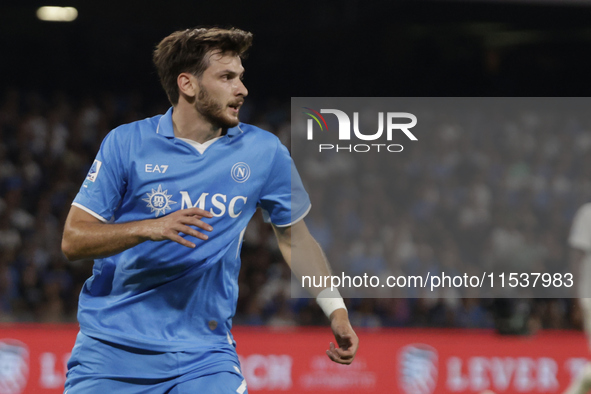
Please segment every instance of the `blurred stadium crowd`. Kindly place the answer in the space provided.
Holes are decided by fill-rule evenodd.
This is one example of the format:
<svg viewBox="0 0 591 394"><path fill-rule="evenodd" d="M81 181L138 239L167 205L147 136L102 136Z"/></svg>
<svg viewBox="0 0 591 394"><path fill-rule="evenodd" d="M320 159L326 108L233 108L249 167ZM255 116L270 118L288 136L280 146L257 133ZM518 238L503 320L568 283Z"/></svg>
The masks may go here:
<svg viewBox="0 0 591 394"><path fill-rule="evenodd" d="M552 264L569 268L567 237L574 211L591 196L591 133L576 120L557 128L526 114L503 129L483 132L489 125L477 123L477 119L450 119L431 136L388 169L387 175L397 180L393 205L380 203L389 199L378 183L352 184L342 170L348 163L335 161L332 166L306 166L299 170L312 180L308 186L315 212L328 212L328 218L313 214L306 222L331 261L344 261L354 275L356 267L376 274L413 272L413 267L441 266L450 271L464 272L471 262L491 259L534 269ZM117 125L167 111L166 103L147 105L137 93L121 96L105 93L79 98L56 92L48 94L10 90L3 92L0 107L0 320L8 321L74 322L78 295L84 282L91 274L92 261L67 262L60 249L63 224L71 204L97 152L104 136ZM571 299L515 299L503 300L445 297L432 299L410 298L347 300L353 325L367 327L443 327L498 328L503 320L515 328L504 331L525 332L541 328L580 328L580 310ZM313 299L290 299L290 270L282 261L272 230L258 212L245 232L240 279L240 293L235 324L283 326L326 324L326 319ZM290 138L289 104L272 101L254 104L248 101L242 112L242 120L276 133L287 146ZM362 186L375 201L357 207L355 191ZM330 190L320 187L327 177L337 177L344 188ZM380 171L378 159L367 161L368 170ZM376 225L379 217L390 218L391 227ZM342 241L353 234L360 242L346 243Z"/></svg>
<svg viewBox="0 0 591 394"><path fill-rule="evenodd" d="M571 255L567 242L572 219L577 209L591 198L590 157L591 139L587 114L571 102L555 108L542 101L530 106L535 99L507 103L502 99L493 99L474 105L465 100L454 103L452 98L411 110L421 121L419 142L406 144L404 152L396 155L375 153L350 154L332 151L318 153L304 143L293 146L294 155L312 196L313 208L307 220L310 230L324 247L338 275L342 271L350 275L424 275L428 272L439 275L443 271L448 275L480 275L484 272L571 272L577 279L580 268L570 262ZM474 299L487 293L467 291L461 300L457 290L439 291L441 298L421 299L385 299L357 301L352 320L361 325L380 326L495 327L505 333L526 333L542 328L580 327L580 312L577 304L568 299ZM506 286L503 297L533 295L531 287L517 295ZM373 124L359 127L367 132L375 130L375 111L370 111ZM400 296L419 296L421 292L398 289ZM535 296L551 297L549 289L541 289Z"/></svg>

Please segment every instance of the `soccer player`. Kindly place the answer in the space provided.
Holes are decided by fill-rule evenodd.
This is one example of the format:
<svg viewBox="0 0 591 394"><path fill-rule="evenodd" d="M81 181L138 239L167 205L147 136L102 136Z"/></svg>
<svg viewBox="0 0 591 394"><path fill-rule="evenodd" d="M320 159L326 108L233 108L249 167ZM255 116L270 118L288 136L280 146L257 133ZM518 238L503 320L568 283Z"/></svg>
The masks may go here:
<svg viewBox="0 0 591 394"><path fill-rule="evenodd" d="M104 140L86 179L73 203L65 224L62 249L69 260L95 258L92 276L86 282L80 294L78 314L80 330L69 361L65 391L70 394L85 393L247 393L247 387L241 372L231 329L238 293L239 254L244 230L257 207L261 207L272 223L282 253L288 264L292 264L291 253L299 248L307 257L307 264L298 263L299 269L309 275L329 275L329 269L322 252L302 220L310 208L310 202L287 150L275 136L254 126L239 122L239 111L248 93L242 81L244 70L241 60L252 41L252 34L238 29L201 28L174 32L159 43L153 57L163 88L173 106L165 114L121 126L111 131ZM350 324L343 301L337 294L325 299L326 289L316 295L318 302L329 318L338 348L331 342L326 354L335 362L348 365L352 362L358 347L358 339Z"/></svg>
<svg viewBox="0 0 591 394"><path fill-rule="evenodd" d="M590 286L591 274L591 202L581 206L575 215L568 240L571 247L571 254L577 269L580 269L580 277L582 281L579 288L580 302L583 318L584 327L587 337L588 343L591 349L591 298L587 298ZM580 374L572 383L564 394L583 394L588 393L591 389L591 363L587 363L583 368Z"/></svg>

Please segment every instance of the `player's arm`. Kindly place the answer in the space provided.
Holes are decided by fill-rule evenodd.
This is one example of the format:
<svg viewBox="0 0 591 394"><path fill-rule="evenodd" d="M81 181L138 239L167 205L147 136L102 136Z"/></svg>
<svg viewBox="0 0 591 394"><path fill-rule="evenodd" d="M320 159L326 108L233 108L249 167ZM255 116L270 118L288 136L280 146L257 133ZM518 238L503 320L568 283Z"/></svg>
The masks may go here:
<svg viewBox="0 0 591 394"><path fill-rule="evenodd" d="M301 220L291 226L283 227L272 226L278 239L279 247L284 258L295 274L299 277L304 275L315 276L321 276L330 275L329 265L320 246L310 234L304 221ZM342 364L350 364L354 359L358 346L359 340L349 321L347 310L342 307L331 312L329 317L334 335L339 348L335 348L335 345L331 342L327 355L335 362ZM292 262L292 254L302 259L302 262ZM320 290L312 288L308 290L316 297Z"/></svg>
<svg viewBox="0 0 591 394"><path fill-rule="evenodd" d="M85 258L100 258L116 254L135 246L147 240L156 241L171 240L187 247L194 248L195 244L180 236L179 233L187 234L199 239L207 240L208 236L192 228L196 227L208 231L212 231L212 227L199 219L204 217L211 218L213 214L199 208L192 208L176 211L160 218L122 223L105 223L82 209L72 206L66 220L62 242L62 250L66 257L72 261Z"/></svg>

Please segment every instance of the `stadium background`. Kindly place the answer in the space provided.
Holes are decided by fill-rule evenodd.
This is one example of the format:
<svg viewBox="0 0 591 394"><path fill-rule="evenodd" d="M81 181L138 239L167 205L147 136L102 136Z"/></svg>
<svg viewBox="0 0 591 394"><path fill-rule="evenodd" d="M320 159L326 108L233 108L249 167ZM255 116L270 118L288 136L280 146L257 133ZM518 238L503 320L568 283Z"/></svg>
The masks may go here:
<svg viewBox="0 0 591 394"><path fill-rule="evenodd" d="M166 111L168 104L151 63L151 49L163 37L177 29L203 25L236 26L253 32L256 40L245 65L249 96L242 111L242 120L270 130L289 142L289 101L291 96L586 96L590 87L591 2L467 2L363 2L355 0L280 4L276 2L177 2L72 2L60 5L77 7L80 17L70 24L37 21L34 11L45 3L30 1L0 5L0 314L2 337L23 341L28 348L29 382L23 392L59 392L61 360L74 341L67 334L59 350L42 350L61 327L71 333L73 327L38 324L75 323L78 292L91 271L90 261L68 263L60 250L62 227L67 213L104 136L112 127ZM446 182L435 182L440 167L425 166L406 183L407 192L422 203L410 209L404 223L406 238L400 241L408 261L476 258L498 246L517 259L558 259L569 265L566 237L575 208L590 198L589 128L584 125L573 129L514 130L530 142L516 148L509 134L500 134L494 147L486 141L447 145L445 154L457 159ZM416 342L437 348L436 343L445 343L452 328L474 342L460 352L467 367L469 357L539 358L557 357L561 388L569 380L564 363L577 364L568 357L587 357L579 310L574 300L477 300L366 299L348 301L352 323L361 330L360 381L372 383L351 392L371 392L383 387L380 350L371 341L393 342L402 336L410 342L391 349L389 367L398 368L403 347ZM286 292L289 273L279 256L271 231L257 215L245 235L238 310L235 320L239 333L263 349L267 341L256 338L275 338L264 354L245 346L264 365L282 365L279 356L289 348L285 332L300 346L299 340L329 342L327 321L313 301L291 300ZM439 379L434 392L477 392L488 387L500 392L517 392L513 382L507 386L479 383L449 385L454 355L439 348ZM522 185L508 199L481 174L469 174L469 157L475 153L486 156L502 183ZM312 231L332 254L350 253L327 227L311 224ZM442 193L463 187L474 196L467 205L460 194L444 209L432 200L431 189ZM296 392L304 380L291 376L292 386L267 380L260 384L260 390ZM441 154L438 144L426 144L413 159L419 167ZM432 222L450 234L445 245L432 245L426 235ZM0 391L19 393L19 379L0 373ZM572 343L539 353L547 337ZM339 388L329 381L308 389L312 392L329 392ZM251 381L266 375L268 367L253 368ZM308 355L290 355L292 367ZM37 349L27 341L46 336ZM490 347L520 349L494 353ZM466 131L474 142L479 128ZM502 337L495 333L528 335L520 337ZM541 385L521 392L542 392ZM546 392L560 392L550 382ZM407 391L399 383L391 392ZM318 331L297 327L324 326ZM322 345L310 354L323 355ZM480 353L477 343L490 344ZM479 238L466 243L467 233ZM0 363L12 365L4 354Z"/></svg>

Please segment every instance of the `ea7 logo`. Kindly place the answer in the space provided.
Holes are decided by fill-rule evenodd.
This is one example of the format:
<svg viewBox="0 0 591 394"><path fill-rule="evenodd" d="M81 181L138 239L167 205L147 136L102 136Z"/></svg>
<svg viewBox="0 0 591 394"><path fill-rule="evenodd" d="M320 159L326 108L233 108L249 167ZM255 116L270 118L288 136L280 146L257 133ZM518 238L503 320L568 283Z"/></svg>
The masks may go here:
<svg viewBox="0 0 591 394"><path fill-rule="evenodd" d="M165 173L167 170L169 166L167 165L150 164L146 164L145 167L145 172L150 173L156 173L154 172L161 173Z"/></svg>
<svg viewBox="0 0 591 394"><path fill-rule="evenodd" d="M416 116L410 113L402 112L387 112L385 116L383 111L378 113L378 131L372 134L363 134L359 129L359 112L353 112L353 132L358 139L366 141L371 141L379 139L382 135L384 131L384 117L386 118L386 130L387 140L391 142L394 130L400 130L411 140L415 141L418 139L408 130L417 124L417 120ZM313 119L320 125L321 130L323 129L318 117L321 119L328 130L328 127L324 118L320 113L326 113L336 115L339 125L338 136L339 140L351 140L351 122L349 116L343 111L336 109L321 109L319 113L306 107L317 115L315 116L309 113L305 113L313 118L308 120L307 125L307 140L313 140ZM410 120L410 123L396 123L395 119L404 118Z"/></svg>

